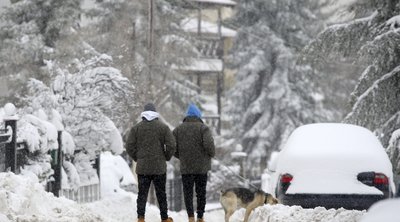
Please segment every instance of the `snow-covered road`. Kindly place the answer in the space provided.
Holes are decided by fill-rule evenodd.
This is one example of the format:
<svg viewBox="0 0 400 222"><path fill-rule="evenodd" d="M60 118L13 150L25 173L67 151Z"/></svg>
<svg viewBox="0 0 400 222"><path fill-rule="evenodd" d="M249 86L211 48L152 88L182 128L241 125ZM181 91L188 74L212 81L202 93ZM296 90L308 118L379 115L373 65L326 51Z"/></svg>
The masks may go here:
<svg viewBox="0 0 400 222"><path fill-rule="evenodd" d="M250 222L263 222L267 221L272 222L311 222L315 221L322 222L355 222L360 220L365 211L356 211L341 209L338 210L321 208L309 209L304 209L298 206L291 207L278 204L274 206L268 205L256 209L250 216ZM118 195L99 202L88 204L87 205L90 209L104 217L106 221L117 221L122 222L135 221L136 215L136 196L132 194L125 195ZM208 222L224 222L224 214L223 210L216 210L205 213L205 220ZM160 221L159 212L158 208L154 206L148 206L146 214L146 221L155 222ZM187 222L187 217L186 212L183 211L179 212L170 212L170 216L174 219L175 222ZM245 209L240 209L234 213L229 222L243 222Z"/></svg>

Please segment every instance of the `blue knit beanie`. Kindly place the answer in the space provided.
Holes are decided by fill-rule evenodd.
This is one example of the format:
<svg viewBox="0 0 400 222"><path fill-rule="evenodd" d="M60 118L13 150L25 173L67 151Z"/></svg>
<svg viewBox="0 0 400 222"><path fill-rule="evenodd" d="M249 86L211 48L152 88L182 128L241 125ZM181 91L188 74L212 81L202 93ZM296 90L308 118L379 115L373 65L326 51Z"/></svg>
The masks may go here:
<svg viewBox="0 0 400 222"><path fill-rule="evenodd" d="M195 105L191 103L188 107L186 114L187 117L196 117L201 118L202 114L198 107Z"/></svg>

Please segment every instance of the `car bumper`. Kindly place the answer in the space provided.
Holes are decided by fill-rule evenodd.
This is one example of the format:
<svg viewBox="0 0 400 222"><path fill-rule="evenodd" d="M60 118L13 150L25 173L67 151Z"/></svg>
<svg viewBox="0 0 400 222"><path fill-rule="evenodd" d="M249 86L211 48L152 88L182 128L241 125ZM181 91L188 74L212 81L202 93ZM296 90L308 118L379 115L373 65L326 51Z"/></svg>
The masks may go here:
<svg viewBox="0 0 400 222"><path fill-rule="evenodd" d="M288 194L284 195L281 195L279 199L281 203L289 206L296 205L302 206L304 208L314 208L318 206L328 208L326 209L333 208L340 208L360 210L368 209L372 204L380 200L385 199L384 195L340 195L310 194Z"/></svg>

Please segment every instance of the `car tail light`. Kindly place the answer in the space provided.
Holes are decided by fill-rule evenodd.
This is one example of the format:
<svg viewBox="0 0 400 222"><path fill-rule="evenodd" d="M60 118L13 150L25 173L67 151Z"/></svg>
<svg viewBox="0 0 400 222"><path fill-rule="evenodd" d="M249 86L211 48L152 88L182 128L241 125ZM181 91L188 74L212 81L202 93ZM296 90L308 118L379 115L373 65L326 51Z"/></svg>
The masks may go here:
<svg viewBox="0 0 400 222"><path fill-rule="evenodd" d="M280 176L280 192L285 194L288 189L290 185L293 178L293 176L289 174L284 174Z"/></svg>
<svg viewBox="0 0 400 222"><path fill-rule="evenodd" d="M282 184L287 184L291 182L293 178L292 175L288 174L284 174L282 175L280 180Z"/></svg>
<svg viewBox="0 0 400 222"><path fill-rule="evenodd" d="M382 173L368 172L358 173L357 179L361 182L369 186L371 186L375 187L383 192L385 197L389 197L390 196L390 192L389 179L386 175Z"/></svg>
<svg viewBox="0 0 400 222"><path fill-rule="evenodd" d="M385 175L381 173L375 173L374 181L374 185L388 185L389 183L388 177Z"/></svg>

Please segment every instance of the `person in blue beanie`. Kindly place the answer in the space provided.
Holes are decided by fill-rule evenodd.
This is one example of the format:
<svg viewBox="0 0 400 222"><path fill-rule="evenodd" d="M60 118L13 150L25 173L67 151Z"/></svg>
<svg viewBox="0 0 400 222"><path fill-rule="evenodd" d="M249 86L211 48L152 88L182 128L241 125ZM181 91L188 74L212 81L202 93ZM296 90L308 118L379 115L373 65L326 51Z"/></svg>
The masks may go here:
<svg viewBox="0 0 400 222"><path fill-rule="evenodd" d="M197 222L204 222L203 216L204 214L206 202L206 188L208 176L207 174L211 167L211 160L215 155L215 146L211 131L203 122L201 118L202 114L198 107L194 104L190 104L188 107L185 118L181 124L173 130L173 134L177 143L176 151L174 155L180 160L180 168L182 176L182 181L184 193L184 201L186 206L186 210L189 218L189 222L195 222L193 203L193 190L195 186L197 201Z"/></svg>

